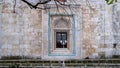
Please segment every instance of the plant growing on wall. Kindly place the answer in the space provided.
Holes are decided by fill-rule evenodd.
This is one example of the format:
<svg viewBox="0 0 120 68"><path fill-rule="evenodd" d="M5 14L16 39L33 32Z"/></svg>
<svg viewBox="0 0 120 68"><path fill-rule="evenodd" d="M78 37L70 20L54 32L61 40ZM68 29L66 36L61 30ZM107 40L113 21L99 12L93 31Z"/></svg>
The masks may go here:
<svg viewBox="0 0 120 68"><path fill-rule="evenodd" d="M113 4L115 2L117 2L117 0L105 0L108 5Z"/></svg>

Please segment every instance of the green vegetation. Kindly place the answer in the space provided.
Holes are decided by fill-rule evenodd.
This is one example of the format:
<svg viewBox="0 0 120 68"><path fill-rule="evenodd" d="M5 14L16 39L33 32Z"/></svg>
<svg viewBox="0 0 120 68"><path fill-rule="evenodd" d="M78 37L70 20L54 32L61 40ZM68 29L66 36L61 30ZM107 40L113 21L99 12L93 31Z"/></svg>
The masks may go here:
<svg viewBox="0 0 120 68"><path fill-rule="evenodd" d="M105 0L108 5L113 4L115 2L117 2L117 0Z"/></svg>

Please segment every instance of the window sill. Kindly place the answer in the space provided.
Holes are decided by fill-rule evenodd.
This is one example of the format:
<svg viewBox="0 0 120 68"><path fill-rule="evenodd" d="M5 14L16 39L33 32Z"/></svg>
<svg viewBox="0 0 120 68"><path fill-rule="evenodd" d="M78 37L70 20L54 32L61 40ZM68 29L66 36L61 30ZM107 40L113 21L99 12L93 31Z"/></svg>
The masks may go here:
<svg viewBox="0 0 120 68"><path fill-rule="evenodd" d="M68 48L55 48L57 49L53 50L53 52L50 53L52 54L62 54L63 55L68 54L72 54Z"/></svg>

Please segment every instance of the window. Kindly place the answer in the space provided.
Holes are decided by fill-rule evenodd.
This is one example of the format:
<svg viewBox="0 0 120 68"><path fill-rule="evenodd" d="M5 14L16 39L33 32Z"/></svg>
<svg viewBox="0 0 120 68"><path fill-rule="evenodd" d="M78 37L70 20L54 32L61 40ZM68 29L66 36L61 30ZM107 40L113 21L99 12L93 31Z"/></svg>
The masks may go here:
<svg viewBox="0 0 120 68"><path fill-rule="evenodd" d="M67 48L67 32L56 32L56 48Z"/></svg>
<svg viewBox="0 0 120 68"><path fill-rule="evenodd" d="M74 19L74 15L70 14L72 15L67 15L59 14L61 15L57 14L51 14L50 17L50 22L48 22L49 27L48 28L48 53L49 51L48 55L63 55L61 56L66 55L74 55L75 53L75 26Z"/></svg>

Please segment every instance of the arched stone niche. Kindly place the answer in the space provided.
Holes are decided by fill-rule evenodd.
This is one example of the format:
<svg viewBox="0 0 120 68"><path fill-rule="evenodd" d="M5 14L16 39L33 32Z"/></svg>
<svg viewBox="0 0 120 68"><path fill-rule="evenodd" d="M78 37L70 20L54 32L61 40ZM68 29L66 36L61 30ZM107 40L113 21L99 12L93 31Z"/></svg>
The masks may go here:
<svg viewBox="0 0 120 68"><path fill-rule="evenodd" d="M61 18L54 21L54 28L70 28L70 22L68 20L61 17Z"/></svg>

